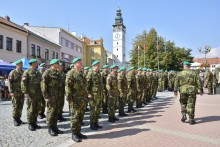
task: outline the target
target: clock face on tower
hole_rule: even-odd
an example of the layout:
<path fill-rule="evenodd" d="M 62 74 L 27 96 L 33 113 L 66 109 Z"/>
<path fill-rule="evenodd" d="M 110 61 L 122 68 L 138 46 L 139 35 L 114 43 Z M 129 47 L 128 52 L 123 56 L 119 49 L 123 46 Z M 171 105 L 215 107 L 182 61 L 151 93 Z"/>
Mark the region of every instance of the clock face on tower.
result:
<path fill-rule="evenodd" d="M 115 34 L 115 39 L 119 39 L 120 38 L 120 34 L 118 33 Z"/>

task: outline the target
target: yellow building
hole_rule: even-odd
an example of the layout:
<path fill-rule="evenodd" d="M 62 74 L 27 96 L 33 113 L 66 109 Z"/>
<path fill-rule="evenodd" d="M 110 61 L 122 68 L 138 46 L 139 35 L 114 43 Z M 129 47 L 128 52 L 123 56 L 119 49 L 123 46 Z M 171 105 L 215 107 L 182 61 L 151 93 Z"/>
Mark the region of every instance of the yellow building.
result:
<path fill-rule="evenodd" d="M 83 65 L 86 66 L 91 67 L 91 65 L 94 60 L 98 60 L 100 61 L 100 65 L 103 66 L 103 65 L 107 64 L 107 53 L 105 49 L 103 44 L 103 40 L 102 38 L 99 40 L 90 40 L 89 38 L 85 37 L 83 39 L 84 43 L 83 48 Z"/>

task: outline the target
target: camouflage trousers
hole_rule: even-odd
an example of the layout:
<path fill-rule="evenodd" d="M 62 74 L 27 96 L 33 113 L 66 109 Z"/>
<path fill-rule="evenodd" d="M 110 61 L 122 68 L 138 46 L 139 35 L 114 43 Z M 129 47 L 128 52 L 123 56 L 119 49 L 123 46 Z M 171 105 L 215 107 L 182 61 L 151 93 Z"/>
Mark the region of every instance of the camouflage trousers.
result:
<path fill-rule="evenodd" d="M 150 87 L 147 87 L 146 92 L 146 102 L 149 102 L 151 98 L 150 95 L 151 95 L 151 91 Z"/>
<path fill-rule="evenodd" d="M 105 91 L 103 91 L 102 96 L 103 96 L 102 101 L 102 108 L 103 110 L 101 111 L 106 112 L 108 111 L 108 93 Z"/>
<path fill-rule="evenodd" d="M 101 94 L 95 93 L 93 95 L 94 97 L 93 98 L 89 100 L 90 110 L 90 122 L 91 124 L 96 123 L 98 123 L 99 116 L 101 111 L 101 105 L 102 103 Z"/>
<path fill-rule="evenodd" d="M 41 103 L 40 101 L 40 109 L 39 113 L 40 115 L 45 113 L 45 111 L 46 103 L 44 98 L 43 95 L 40 99 Z"/>
<path fill-rule="evenodd" d="M 64 105 L 64 94 L 65 93 L 61 94 L 58 101 L 59 106 L 58 110 L 59 108 L 58 113 L 58 117 L 61 116 L 62 116 L 63 109 Z"/>
<path fill-rule="evenodd" d="M 81 102 L 77 104 L 73 102 L 71 102 L 69 103 L 70 109 L 70 129 L 72 132 L 73 133 L 79 133 L 81 130 L 81 124 L 83 120 L 86 106 L 86 103 L 82 101 L 83 102 Z"/>
<path fill-rule="evenodd" d="M 159 81 L 158 86 L 158 91 L 163 92 L 165 89 L 165 81 Z"/>
<path fill-rule="evenodd" d="M 58 98 L 52 98 L 54 99 L 50 99 L 47 103 L 47 112 L 46 119 L 48 128 L 49 127 L 57 126 L 58 114 L 59 109 L 60 105 L 58 102 L 59 102 Z"/>
<path fill-rule="evenodd" d="M 129 109 L 133 108 L 134 101 L 136 100 L 137 94 L 135 91 L 129 91 L 128 96 L 127 94 L 128 108 Z"/>
<path fill-rule="evenodd" d="M 197 94 L 190 94 L 182 93 L 181 92 L 180 97 L 181 113 L 184 114 L 188 114 L 189 116 L 189 118 L 194 119 L 195 111 L 196 95 Z"/>
<path fill-rule="evenodd" d="M 141 102 L 143 95 L 143 90 L 141 90 L 137 92 L 136 105 L 137 106 L 143 105 L 142 104 L 142 100 Z"/>
<path fill-rule="evenodd" d="M 142 102 L 146 101 L 146 90 L 144 89 L 142 93 L 141 102 L 144 103 Z"/>
<path fill-rule="evenodd" d="M 15 94 L 12 98 L 12 117 L 16 119 L 21 117 L 24 103 L 24 95 L 22 94 Z"/>
<path fill-rule="evenodd" d="M 37 117 L 39 112 L 40 106 L 40 97 L 38 96 L 33 96 L 35 95 L 31 96 L 27 99 L 27 120 L 29 124 L 36 124 L 37 122 Z"/>
<path fill-rule="evenodd" d="M 158 85 L 156 83 L 153 88 L 152 97 L 156 97 L 157 89 Z"/>
<path fill-rule="evenodd" d="M 209 94 L 213 94 L 213 87 L 212 83 L 208 83 L 207 85 L 208 91 Z"/>
<path fill-rule="evenodd" d="M 118 100 L 119 100 L 119 114 L 123 114 L 124 112 L 124 108 L 126 104 L 126 96 L 121 96 L 123 97 L 120 96 Z M 116 104 L 115 103 L 115 105 L 116 105 Z"/>
<path fill-rule="evenodd" d="M 114 96 L 114 97 L 109 98 L 108 103 L 108 116 L 111 117 L 115 117 L 115 114 L 117 106 L 117 100 L 118 96 Z"/>

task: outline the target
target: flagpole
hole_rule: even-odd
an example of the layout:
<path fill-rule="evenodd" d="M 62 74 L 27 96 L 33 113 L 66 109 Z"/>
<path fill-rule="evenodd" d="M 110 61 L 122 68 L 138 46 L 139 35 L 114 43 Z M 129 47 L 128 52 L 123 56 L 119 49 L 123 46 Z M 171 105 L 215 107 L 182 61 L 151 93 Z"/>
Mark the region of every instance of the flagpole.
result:
<path fill-rule="evenodd" d="M 139 44 L 138 47 L 138 69 L 139 67 L 139 55 L 140 51 L 139 48 Z"/>

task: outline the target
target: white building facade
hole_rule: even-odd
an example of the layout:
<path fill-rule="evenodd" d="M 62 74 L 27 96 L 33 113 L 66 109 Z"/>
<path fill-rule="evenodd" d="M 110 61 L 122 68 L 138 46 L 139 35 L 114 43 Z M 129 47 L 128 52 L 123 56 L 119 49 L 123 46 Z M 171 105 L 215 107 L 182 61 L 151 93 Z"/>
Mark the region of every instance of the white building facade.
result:
<path fill-rule="evenodd" d="M 121 10 L 119 7 L 117 10 L 115 21 L 115 24 L 113 26 L 113 54 L 117 57 L 114 60 L 114 64 L 118 65 L 119 67 L 124 66 L 125 66 L 126 62 L 126 32 L 126 28 L 123 23 L 123 20 Z"/>

